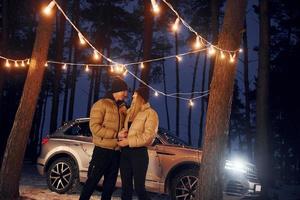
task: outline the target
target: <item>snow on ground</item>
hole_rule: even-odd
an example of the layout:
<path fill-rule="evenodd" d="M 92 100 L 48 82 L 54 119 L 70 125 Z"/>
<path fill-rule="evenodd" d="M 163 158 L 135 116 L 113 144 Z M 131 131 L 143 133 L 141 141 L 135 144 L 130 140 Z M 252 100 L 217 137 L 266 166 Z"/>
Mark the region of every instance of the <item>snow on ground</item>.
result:
<path fill-rule="evenodd" d="M 20 195 L 22 200 L 78 200 L 80 195 L 81 187 L 80 187 L 76 193 L 72 194 L 58 194 L 49 190 L 46 183 L 46 178 L 42 176 L 39 175 L 37 171 L 36 166 L 32 164 L 25 163 L 23 167 L 20 184 Z M 160 195 L 151 193 L 150 195 L 152 200 L 168 200 L 169 198 L 163 195 Z M 118 189 L 114 192 L 112 200 L 120 200 L 121 191 L 122 190 Z M 101 195 L 101 192 L 97 191 L 96 190 L 91 198 L 91 200 L 99 200 Z M 134 197 L 133 199 L 135 200 L 138 198 Z"/>
<path fill-rule="evenodd" d="M 37 171 L 36 166 L 32 164 L 24 163 L 20 184 L 20 194 L 23 200 L 78 200 L 81 189 L 80 187 L 77 192 L 73 194 L 58 194 L 49 190 L 46 183 L 46 178 L 39 175 Z M 300 200 L 300 185 L 286 185 L 282 184 L 273 189 L 270 195 L 272 200 Z M 150 193 L 151 199 L 154 200 L 169 200 L 168 196 Z M 121 190 L 119 189 L 114 192 L 112 200 L 120 200 Z M 90 200 L 99 200 L 101 195 L 100 191 L 95 191 Z M 137 198 L 135 197 L 132 199 L 137 200 Z"/>

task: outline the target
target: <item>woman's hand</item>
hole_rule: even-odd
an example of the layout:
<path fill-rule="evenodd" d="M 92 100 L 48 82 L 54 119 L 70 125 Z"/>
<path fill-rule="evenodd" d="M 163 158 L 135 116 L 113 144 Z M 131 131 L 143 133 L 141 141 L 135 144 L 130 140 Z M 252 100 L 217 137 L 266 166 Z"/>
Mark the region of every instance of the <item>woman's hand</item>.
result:
<path fill-rule="evenodd" d="M 121 130 L 118 134 L 118 139 L 121 140 L 125 138 L 127 138 L 128 134 L 128 131 L 124 129 L 125 130 Z"/>
<path fill-rule="evenodd" d="M 127 138 L 125 138 L 121 140 L 118 142 L 119 147 L 120 146 L 121 147 L 125 147 L 129 145 L 129 142 Z"/>

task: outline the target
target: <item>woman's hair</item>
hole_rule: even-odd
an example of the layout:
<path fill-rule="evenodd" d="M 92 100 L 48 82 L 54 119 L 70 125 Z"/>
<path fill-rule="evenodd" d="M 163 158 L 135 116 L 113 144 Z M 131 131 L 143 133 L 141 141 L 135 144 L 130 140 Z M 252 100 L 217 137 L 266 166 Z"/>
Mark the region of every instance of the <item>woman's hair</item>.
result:
<path fill-rule="evenodd" d="M 132 122 L 136 116 L 139 111 L 141 110 L 142 106 L 145 102 L 143 98 L 136 92 L 133 94 L 136 95 L 135 99 L 133 99 L 130 107 L 128 115 L 129 115 L 129 121 Z"/>

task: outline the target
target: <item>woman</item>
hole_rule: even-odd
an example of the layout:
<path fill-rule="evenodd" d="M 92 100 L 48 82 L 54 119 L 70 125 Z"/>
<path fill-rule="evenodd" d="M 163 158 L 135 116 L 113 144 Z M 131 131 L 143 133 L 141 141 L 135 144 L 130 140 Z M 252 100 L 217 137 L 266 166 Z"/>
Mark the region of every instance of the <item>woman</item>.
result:
<path fill-rule="evenodd" d="M 149 96 L 149 89 L 145 87 L 142 87 L 135 91 L 131 105 L 128 111 L 125 119 L 124 128 L 118 135 L 120 142 L 119 140 L 118 144 L 121 148 L 120 170 L 121 174 L 122 184 L 122 200 L 131 200 L 133 191 L 133 179 L 136 192 L 139 200 L 145 200 L 149 199 L 146 192 L 145 187 L 145 182 L 149 159 L 148 157 L 147 146 L 151 145 L 156 135 L 158 128 L 158 116 L 155 110 L 153 110 L 148 102 Z"/>

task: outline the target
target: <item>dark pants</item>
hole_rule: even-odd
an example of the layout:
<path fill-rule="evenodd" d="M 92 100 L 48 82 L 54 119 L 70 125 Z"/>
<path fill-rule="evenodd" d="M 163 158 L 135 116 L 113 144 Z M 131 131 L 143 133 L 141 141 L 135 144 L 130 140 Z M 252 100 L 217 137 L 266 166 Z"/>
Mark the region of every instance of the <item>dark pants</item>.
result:
<path fill-rule="evenodd" d="M 149 159 L 147 149 L 146 147 L 134 148 L 124 147 L 126 148 L 122 148 L 121 153 L 120 168 L 122 183 L 122 200 L 130 200 L 132 199 L 133 187 L 133 180 L 134 182 L 135 190 L 139 200 L 148 200 L 149 198 L 145 189 L 145 184 L 146 174 L 148 167 Z"/>
<path fill-rule="evenodd" d="M 102 148 L 96 146 L 94 149 L 91 161 L 89 166 L 88 173 L 88 178 L 83 188 L 81 193 L 80 200 L 88 200 L 92 194 L 102 176 L 104 175 L 103 190 L 101 200 L 110 200 L 115 188 L 115 184 L 117 179 L 119 167 L 120 156 L 120 152 L 108 149 Z"/>

